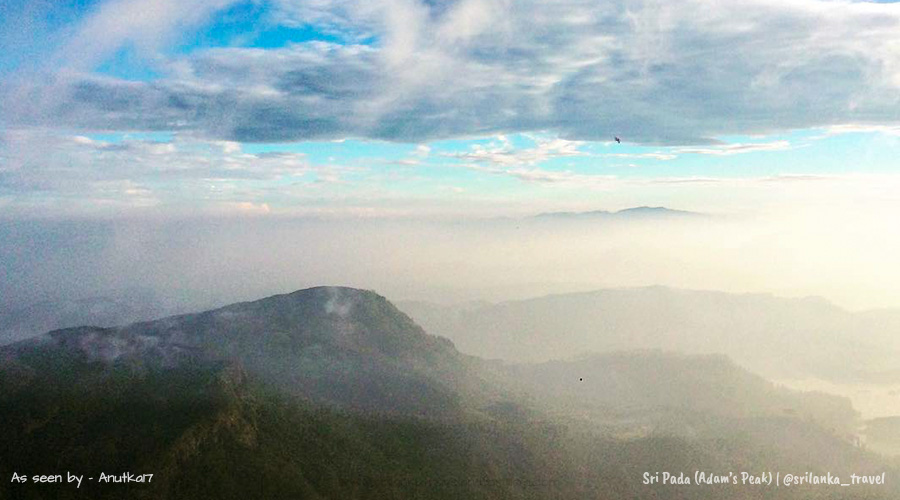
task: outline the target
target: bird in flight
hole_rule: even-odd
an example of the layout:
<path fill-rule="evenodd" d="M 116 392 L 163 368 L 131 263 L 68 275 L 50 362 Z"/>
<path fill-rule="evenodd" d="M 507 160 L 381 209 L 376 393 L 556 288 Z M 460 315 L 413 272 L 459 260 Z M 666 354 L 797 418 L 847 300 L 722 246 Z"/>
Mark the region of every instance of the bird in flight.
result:
<path fill-rule="evenodd" d="M 621 139 L 620 138 L 616 136 L 615 139 L 615 140 L 617 143 L 621 143 Z"/>

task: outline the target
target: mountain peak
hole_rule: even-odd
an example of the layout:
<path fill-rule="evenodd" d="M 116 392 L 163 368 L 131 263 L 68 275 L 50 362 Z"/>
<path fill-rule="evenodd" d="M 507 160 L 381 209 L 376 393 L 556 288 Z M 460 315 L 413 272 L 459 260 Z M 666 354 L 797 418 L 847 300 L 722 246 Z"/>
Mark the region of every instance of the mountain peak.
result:
<path fill-rule="evenodd" d="M 617 215 L 623 216 L 632 215 L 699 215 L 696 213 L 687 211 L 672 209 L 660 206 L 655 207 L 647 206 L 638 206 L 640 207 L 625 208 L 614 213 Z"/>
<path fill-rule="evenodd" d="M 314 400 L 350 407 L 419 413 L 452 410 L 456 406 L 449 386 L 465 380 L 465 361 L 449 340 L 428 334 L 385 298 L 375 292 L 344 287 L 315 287 L 253 301 L 234 304 L 210 311 L 177 316 L 115 328 L 80 327 L 54 331 L 44 337 L 0 349 L 0 357 L 69 360 L 79 366 L 113 366 L 138 372 L 154 367 L 166 369 L 203 363 L 235 362 L 245 367 L 251 375 Z"/>
<path fill-rule="evenodd" d="M 321 286 L 268 297 L 254 301 L 237 303 L 214 310 L 135 324 L 113 330 L 116 335 L 151 337 L 162 342 L 193 346 L 230 355 L 248 350 L 284 350 L 304 351 L 314 349 L 368 356 L 396 358 L 419 354 L 423 351 L 444 350 L 456 352 L 450 342 L 427 334 L 405 314 L 399 310 L 384 297 L 372 291 L 336 286 Z"/>
<path fill-rule="evenodd" d="M 317 286 L 283 294 L 275 295 L 249 302 L 237 303 L 209 312 L 213 314 L 225 315 L 229 313 L 246 312 L 290 313 L 293 309 L 298 308 L 308 315 L 313 316 L 334 316 L 345 319 L 350 318 L 355 308 L 379 307 L 389 309 L 393 307 L 384 297 L 372 291 L 340 286 Z"/>

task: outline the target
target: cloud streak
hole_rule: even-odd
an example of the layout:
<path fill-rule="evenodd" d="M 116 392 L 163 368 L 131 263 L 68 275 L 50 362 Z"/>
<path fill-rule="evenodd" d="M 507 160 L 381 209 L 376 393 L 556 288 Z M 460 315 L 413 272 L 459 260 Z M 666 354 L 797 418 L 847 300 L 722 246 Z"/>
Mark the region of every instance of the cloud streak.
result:
<path fill-rule="evenodd" d="M 680 154 L 690 154 L 720 156 L 729 156 L 748 153 L 785 150 L 791 148 L 790 142 L 782 140 L 764 143 L 730 144 L 705 148 L 681 148 L 675 150 Z"/>
<path fill-rule="evenodd" d="M 4 181 L 0 186 L 16 184 L 20 189 L 31 184 L 36 189 L 49 188 L 56 189 L 75 188 L 91 182 L 135 180 L 141 181 L 192 180 L 214 179 L 223 180 L 269 180 L 303 175 L 319 169 L 310 165 L 303 154 L 291 153 L 274 153 L 252 154 L 244 153 L 239 144 L 226 141 L 201 141 L 177 136 L 169 141 L 128 138 L 114 142 L 93 139 L 78 135 L 58 135 L 44 130 L 17 130 L 4 133 L 0 149 L 5 161 L 0 166 Z"/>
<path fill-rule="evenodd" d="M 232 212 L 269 212 L 267 201 L 302 195 L 306 189 L 324 193 L 324 186 L 342 183 L 343 176 L 361 170 L 355 167 L 312 164 L 304 154 L 286 152 L 246 153 L 238 143 L 226 141 L 207 141 L 177 135 L 167 141 L 125 137 L 118 141 L 103 141 L 79 135 L 63 135 L 45 130 L 14 130 L 0 134 L 0 202 L 16 207 L 18 211 L 41 213 L 62 209 L 64 213 L 108 213 L 123 209 L 186 204 L 193 209 Z"/>

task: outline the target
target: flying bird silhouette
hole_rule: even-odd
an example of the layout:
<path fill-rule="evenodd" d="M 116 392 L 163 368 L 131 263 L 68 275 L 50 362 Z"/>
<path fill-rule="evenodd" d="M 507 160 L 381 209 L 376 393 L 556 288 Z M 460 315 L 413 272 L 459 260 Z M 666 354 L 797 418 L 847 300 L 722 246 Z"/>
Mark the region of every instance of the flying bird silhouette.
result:
<path fill-rule="evenodd" d="M 615 139 L 615 140 L 617 143 L 621 143 L 621 139 L 620 138 L 616 136 Z"/>

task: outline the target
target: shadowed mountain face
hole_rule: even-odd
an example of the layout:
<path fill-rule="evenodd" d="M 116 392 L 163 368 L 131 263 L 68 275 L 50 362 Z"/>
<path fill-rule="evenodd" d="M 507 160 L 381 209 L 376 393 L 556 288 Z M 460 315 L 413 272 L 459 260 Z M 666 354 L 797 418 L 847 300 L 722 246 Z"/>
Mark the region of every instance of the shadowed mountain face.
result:
<path fill-rule="evenodd" d="M 473 307 L 441 306 L 423 303 L 400 303 L 401 307 L 430 332 L 450 338 L 464 352 L 484 357 L 516 361 L 542 361 L 565 358 L 585 353 L 638 349 L 659 349 L 698 354 L 726 354 L 741 365 L 770 378 L 798 378 L 813 377 L 837 381 L 900 381 L 896 365 L 900 344 L 885 328 L 895 316 L 887 312 L 879 314 L 852 314 L 819 299 L 782 299 L 766 295 L 742 295 L 651 287 L 559 295 Z"/>
<path fill-rule="evenodd" d="M 852 446 L 830 422 L 854 417 L 845 400 L 783 391 L 718 357 L 704 358 L 656 353 L 633 353 L 527 366 L 504 366 L 460 355 L 449 341 L 429 335 L 381 296 L 358 289 L 321 287 L 204 312 L 116 328 L 84 327 L 58 331 L 0 349 L 0 478 L 15 473 L 155 473 L 154 484 L 73 487 L 0 484 L 0 498 L 349 498 L 617 499 L 622 498 L 759 498 L 760 491 L 738 486 L 682 489 L 640 483 L 644 471 L 808 469 L 866 473 L 894 472 L 882 459 Z M 855 489 L 849 497 L 895 498 L 900 489 Z M 809 498 L 815 489 L 769 491 L 773 498 Z"/>

